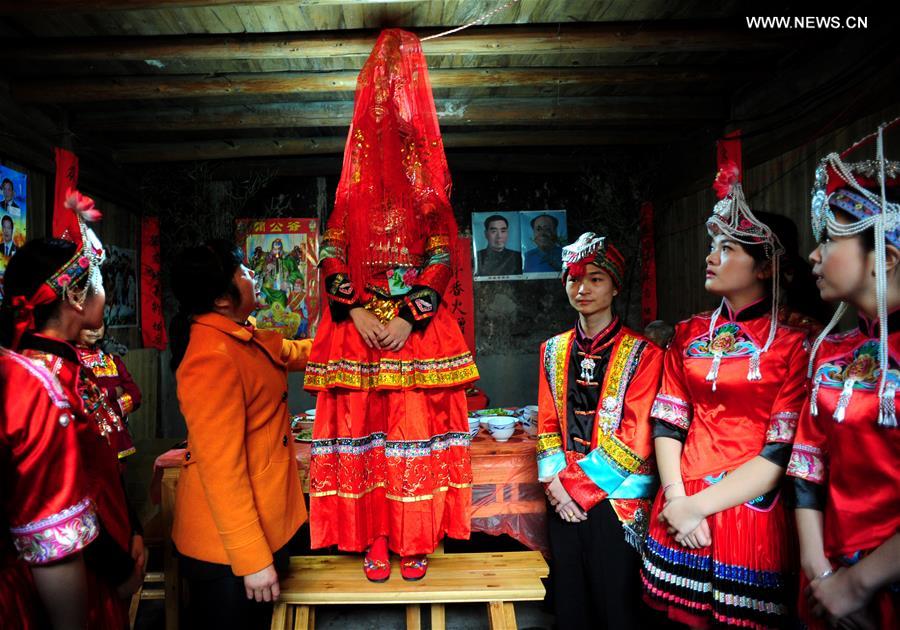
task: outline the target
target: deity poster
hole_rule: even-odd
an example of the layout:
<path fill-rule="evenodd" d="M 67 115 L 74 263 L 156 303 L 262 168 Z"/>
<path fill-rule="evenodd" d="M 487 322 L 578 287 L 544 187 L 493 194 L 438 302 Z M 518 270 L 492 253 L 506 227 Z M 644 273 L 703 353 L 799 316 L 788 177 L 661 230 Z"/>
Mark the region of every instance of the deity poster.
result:
<path fill-rule="evenodd" d="M 237 243 L 243 247 L 248 265 L 254 272 L 260 308 L 254 313 L 257 328 L 278 330 L 288 340 L 314 337 L 319 307 L 318 248 L 318 225 L 316 219 L 286 219 L 243 219 L 237 221 Z"/>

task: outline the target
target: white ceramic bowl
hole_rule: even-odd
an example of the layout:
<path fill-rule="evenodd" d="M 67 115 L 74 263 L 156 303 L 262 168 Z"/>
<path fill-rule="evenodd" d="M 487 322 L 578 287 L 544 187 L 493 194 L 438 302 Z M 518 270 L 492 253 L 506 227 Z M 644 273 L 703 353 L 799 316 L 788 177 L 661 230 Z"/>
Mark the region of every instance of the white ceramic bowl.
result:
<path fill-rule="evenodd" d="M 480 418 L 476 417 L 469 417 L 469 432 L 470 436 L 474 439 L 478 434 L 481 428 Z"/>
<path fill-rule="evenodd" d="M 512 426 L 514 426 L 517 420 L 515 417 L 509 416 L 485 416 L 480 419 L 482 423 L 486 422 L 490 428 Z"/>
<path fill-rule="evenodd" d="M 494 439 L 500 442 L 505 442 L 514 433 L 515 429 L 516 419 L 511 416 L 487 416 L 488 426 L 487 430 Z"/>
<path fill-rule="evenodd" d="M 515 424 L 511 425 L 507 425 L 502 427 L 492 427 L 490 430 L 491 436 L 498 442 L 505 442 L 512 436 L 515 431 Z"/>
<path fill-rule="evenodd" d="M 306 409 L 304 413 L 311 418 L 314 418 L 316 414 L 316 409 L 314 408 L 312 409 Z"/>
<path fill-rule="evenodd" d="M 538 414 L 538 405 L 527 405 L 517 410 L 518 415 L 523 418 L 536 419 Z"/>

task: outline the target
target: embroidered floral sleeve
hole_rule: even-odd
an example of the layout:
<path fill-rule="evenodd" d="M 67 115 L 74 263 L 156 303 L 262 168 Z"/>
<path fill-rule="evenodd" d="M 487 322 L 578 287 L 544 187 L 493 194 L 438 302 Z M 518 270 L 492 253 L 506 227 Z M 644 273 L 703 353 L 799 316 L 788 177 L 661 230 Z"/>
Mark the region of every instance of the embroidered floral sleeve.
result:
<path fill-rule="evenodd" d="M 781 411 L 773 414 L 770 418 L 769 424 L 766 435 L 766 443 L 792 443 L 795 435 L 799 413 L 792 411 Z"/>
<path fill-rule="evenodd" d="M 827 454 L 826 449 L 827 437 L 823 429 L 819 426 L 820 418 L 811 415 L 808 403 L 801 412 L 786 473 L 789 477 L 819 484 L 825 484 L 827 480 Z"/>
<path fill-rule="evenodd" d="M 319 251 L 319 263 L 324 279 L 324 289 L 329 301 L 330 312 L 334 321 L 342 321 L 348 317 L 351 308 L 359 303 L 359 295 L 350 278 L 346 255 L 347 241 L 345 229 L 332 224 L 337 222 L 337 218 L 333 217 L 323 236 Z"/>
<path fill-rule="evenodd" d="M 821 448 L 809 444 L 795 443 L 793 446 L 788 466 L 787 474 L 794 477 L 820 484 L 824 484 L 826 480 L 826 473 L 825 452 Z"/>
<path fill-rule="evenodd" d="M 828 471 L 827 466 L 827 435 L 819 423 L 825 419 L 811 415 L 809 403 L 805 403 L 797 423 L 792 449 L 787 466 L 786 473 L 792 484 L 794 507 L 823 511 L 825 507 L 825 500 Z"/>
<path fill-rule="evenodd" d="M 36 521 L 10 528 L 15 547 L 23 559 L 30 564 L 45 564 L 56 561 L 78 552 L 97 537 L 99 531 L 97 516 L 89 499 L 85 498 L 74 505 L 59 512 Z"/>
<path fill-rule="evenodd" d="M 417 279 L 416 284 L 430 288 L 437 294 L 442 294 L 448 283 L 452 274 L 450 256 L 450 241 L 447 235 L 441 234 L 432 236 L 427 239 L 425 251 L 425 259 L 422 272 Z"/>
<path fill-rule="evenodd" d="M 692 406 L 684 377 L 684 353 L 682 349 L 680 330 L 678 330 L 664 356 L 662 381 L 650 412 L 650 417 L 660 423 L 685 432 L 689 429 L 693 416 Z M 683 325 L 679 324 L 678 329 Z"/>
<path fill-rule="evenodd" d="M 797 334 L 794 347 L 788 356 L 787 372 L 773 403 L 764 446 L 760 453 L 762 457 L 781 467 L 787 467 L 791 454 L 791 445 L 793 444 L 800 412 L 807 399 L 806 374 L 808 355 L 802 335 Z"/>
<path fill-rule="evenodd" d="M 343 227 L 334 227 L 329 225 L 322 238 L 319 250 L 319 263 L 324 275 L 328 277 L 335 274 L 347 272 L 347 264 L 346 250 L 347 244 L 346 233 Z"/>
<path fill-rule="evenodd" d="M 430 236 L 426 242 L 425 260 L 422 272 L 418 275 L 412 288 L 405 296 L 399 315 L 411 323 L 415 329 L 423 329 L 434 315 L 441 301 L 440 297 L 451 277 L 449 239 L 446 235 Z"/>
<path fill-rule="evenodd" d="M 0 435 L 8 448 L 3 466 L 11 473 L 3 485 L 5 516 L 14 546 L 25 561 L 32 564 L 43 564 L 57 561 L 81 550 L 99 535 L 98 521 L 93 505 L 87 495 L 82 462 L 71 406 L 54 373 L 46 369 L 43 362 L 8 353 L 0 349 Z"/>
<path fill-rule="evenodd" d="M 671 395 L 659 393 L 655 398 L 651 412 L 651 417 L 683 430 L 688 430 L 692 419 L 692 410 L 687 401 Z"/>

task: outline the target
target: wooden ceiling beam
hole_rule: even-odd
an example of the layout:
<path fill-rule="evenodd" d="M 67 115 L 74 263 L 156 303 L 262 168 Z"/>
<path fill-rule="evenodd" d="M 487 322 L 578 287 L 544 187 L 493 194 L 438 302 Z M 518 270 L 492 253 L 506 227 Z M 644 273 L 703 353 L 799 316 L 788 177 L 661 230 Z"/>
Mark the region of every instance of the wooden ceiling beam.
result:
<path fill-rule="evenodd" d="M 681 98 L 676 102 L 657 102 L 615 97 L 579 98 L 439 99 L 435 103 L 441 126 L 490 125 L 594 125 L 605 122 L 628 122 L 677 124 L 722 118 L 725 112 L 717 102 L 701 98 Z M 353 111 L 353 101 L 326 101 L 322 102 L 258 104 L 239 106 L 115 112 L 87 112 L 73 116 L 72 127 L 82 131 L 120 132 L 137 131 L 192 131 L 242 129 L 342 127 L 349 125 Z"/>
<path fill-rule="evenodd" d="M 34 13 L 89 13 L 113 11 L 154 10 L 217 8 L 231 6 L 282 6 L 298 8 L 317 6 L 380 4 L 399 2 L 422 2 L 426 0 L 65 0 L 0 0 L 0 14 L 7 14 L 27 12 Z"/>
<path fill-rule="evenodd" d="M 345 92 L 355 92 L 358 73 L 354 71 L 333 72 L 298 72 L 246 73 L 211 76 L 135 76 L 95 78 L 81 78 L 21 79 L 11 85 L 12 97 L 20 103 L 49 104 L 133 100 L 174 99 L 206 97 L 259 96 Z M 432 88 L 492 88 L 529 87 L 538 88 L 575 86 L 584 87 L 603 87 L 667 83 L 688 84 L 722 80 L 724 75 L 709 69 L 645 67 L 579 68 L 518 68 L 480 69 L 437 69 L 429 71 Z"/>
<path fill-rule="evenodd" d="M 555 173 L 576 174 L 585 170 L 601 161 L 595 146 L 586 151 L 569 148 L 555 151 L 545 147 L 539 147 L 534 150 L 523 149 L 517 152 L 450 152 L 447 157 L 451 172 L 455 174 L 463 171 L 490 172 L 536 173 L 541 174 Z M 280 177 L 336 176 L 341 174 L 343 159 L 339 156 L 294 156 L 281 158 L 256 158 L 224 160 L 216 163 L 213 179 L 226 179 L 246 178 L 248 173 L 256 171 L 271 172 Z"/>
<path fill-rule="evenodd" d="M 137 143 L 125 145 L 113 150 L 116 161 L 122 163 L 150 163 L 279 156 L 339 154 L 343 152 L 346 140 L 343 136 L 328 137 L 284 138 L 256 138 L 213 141 L 166 143 Z M 673 139 L 672 134 L 650 136 L 628 132 L 602 132 L 585 130 L 569 131 L 482 132 L 443 134 L 443 142 L 446 149 L 492 147 L 544 147 L 655 144 Z"/>
<path fill-rule="evenodd" d="M 360 62 L 370 54 L 379 31 L 369 30 L 292 33 L 269 33 L 235 36 L 207 35 L 60 39 L 32 41 L 5 40 L 0 47 L 0 61 L 21 63 L 29 61 L 58 62 L 152 61 L 156 62 L 229 60 L 359 58 Z M 782 48 L 786 42 L 783 36 L 768 36 L 752 31 L 735 31 L 719 26 L 680 25 L 675 27 L 651 25 L 643 23 L 605 23 L 607 24 L 531 25 L 473 28 L 452 36 L 423 42 L 424 53 L 432 56 L 469 55 L 518 55 L 740 51 L 762 51 Z M 438 31 L 424 28 L 417 33 L 423 37 Z"/>

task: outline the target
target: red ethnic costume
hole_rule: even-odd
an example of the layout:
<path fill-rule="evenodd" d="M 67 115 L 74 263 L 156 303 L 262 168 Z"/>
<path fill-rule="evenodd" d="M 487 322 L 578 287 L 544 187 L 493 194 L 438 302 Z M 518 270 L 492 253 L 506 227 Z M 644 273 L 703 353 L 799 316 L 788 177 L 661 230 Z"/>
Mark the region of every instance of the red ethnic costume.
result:
<path fill-rule="evenodd" d="M 130 553 L 131 537 L 140 528 L 127 503 L 118 463 L 120 441 L 115 439 L 116 433 L 125 431 L 123 425 L 91 371 L 81 365 L 75 348 L 65 341 L 34 332 L 33 307 L 51 303 L 58 299 L 85 300 L 90 286 L 103 286 L 99 268 L 104 256 L 102 246 L 94 234 L 83 222 L 83 216 L 95 220 L 100 217 L 91 200 L 76 192 L 71 193 L 65 205 L 72 217 L 62 238 L 74 241 L 78 247 L 71 259 L 41 285 L 33 296 L 10 296 L 15 310 L 15 327 L 14 348 L 41 370 L 49 373 L 60 385 L 70 412 L 79 449 L 86 494 L 95 505 L 99 529 L 96 541 L 85 550 L 85 561 L 88 571 L 88 627 L 102 629 L 122 628 L 127 626 L 128 601 L 117 597 L 116 587 L 130 577 L 134 569 L 134 561 Z"/>
<path fill-rule="evenodd" d="M 139 407 L 141 402 L 141 390 L 131 377 L 121 358 L 113 354 L 105 352 L 97 346 L 89 348 L 78 345 L 75 347 L 80 363 L 92 372 L 97 383 L 105 394 L 111 408 L 118 418 L 117 430 L 109 435 L 120 459 L 126 458 L 136 451 L 127 428 L 127 416 Z M 120 386 L 123 390 L 121 395 L 116 391 Z"/>
<path fill-rule="evenodd" d="M 454 318 L 439 303 L 451 276 L 450 258 L 455 255 L 457 230 L 449 200 L 450 181 L 425 61 L 418 38 L 399 29 L 383 31 L 359 76 L 354 111 L 334 208 L 319 252 L 330 308 L 323 313 L 307 366 L 305 388 L 318 393 L 310 469 L 311 541 L 314 548 L 336 545 L 346 551 L 364 551 L 376 538 L 388 536 L 390 549 L 404 556 L 431 553 L 444 535 L 466 539 L 470 532 L 471 475 L 465 385 L 477 379 L 477 370 Z M 399 316 L 410 322 L 414 329 L 399 352 L 367 346 L 348 315 L 358 305 L 373 313 L 384 324 Z"/>
<path fill-rule="evenodd" d="M 843 303 L 816 344 L 809 375 L 813 379 L 810 404 L 803 409 L 787 473 L 793 478 L 798 507 L 824 512 L 824 552 L 834 568 L 851 566 L 900 531 L 900 430 L 896 427 L 895 396 L 900 383 L 900 312 L 886 313 L 875 322 L 861 318 L 859 328 L 840 334 L 828 334 L 847 308 Z M 825 235 L 871 228 L 884 214 L 896 214 L 900 209 L 870 191 L 878 189 L 879 161 L 844 163 L 841 155 L 831 154 L 823 160 L 816 172 L 816 185 L 813 191 L 813 226 L 815 238 L 821 241 Z M 879 592 L 869 609 L 881 628 L 900 628 L 900 582 Z M 900 227 L 877 226 L 876 237 L 900 248 Z M 900 162 L 885 162 L 885 177 L 888 190 L 900 186 Z M 800 614 L 811 627 L 826 628 L 825 620 L 813 617 L 801 595 Z M 849 226 L 835 221 L 833 209 L 841 210 L 858 220 Z M 801 587 L 809 583 L 803 575 Z"/>
<path fill-rule="evenodd" d="M 80 551 L 98 536 L 97 518 L 82 475 L 83 468 L 69 402 L 56 379 L 47 371 L 18 355 L 0 348 L 0 466 L 3 470 L 0 492 L 2 529 L 0 533 L 0 619 L 4 628 L 15 630 L 41 627 L 41 612 L 28 567 L 57 562 Z"/>
<path fill-rule="evenodd" d="M 548 520 L 557 625 L 561 628 L 601 627 L 637 629 L 640 606 L 639 566 L 641 544 L 646 533 L 652 499 L 658 485 L 653 450 L 650 410 L 657 392 L 662 369 L 663 351 L 643 336 L 623 326 L 615 316 L 606 328 L 590 339 L 577 322 L 575 327 L 542 343 L 539 379 L 538 444 L 537 451 L 539 479 L 546 483 L 558 475 L 563 487 L 589 517 L 583 522 L 566 522 L 553 511 Z M 563 250 L 563 281 L 584 277 L 588 263 L 605 271 L 618 289 L 624 274 L 624 259 L 614 247 L 589 231 Z"/>
<path fill-rule="evenodd" d="M 725 300 L 713 314 L 697 315 L 679 324 L 666 354 L 662 384 L 651 414 L 656 421 L 654 436 L 675 439 L 683 443 L 680 466 L 686 496 L 691 496 L 716 483 L 742 465 L 759 455 L 780 466 L 787 466 L 796 425 L 806 395 L 806 331 L 779 322 L 777 300 L 765 298 L 736 313 Z M 729 508 L 707 518 L 712 540 L 711 546 L 693 549 L 680 545 L 658 518 L 666 504 L 662 489 L 654 504 L 641 572 L 646 601 L 675 620 L 696 627 L 723 624 L 754 628 L 785 626 L 788 621 L 794 575 L 792 535 L 778 487 L 744 504 Z M 746 244 L 763 244 L 774 269 L 772 295 L 777 296 L 778 259 L 782 249 L 777 237 L 754 217 L 746 205 L 740 185 L 734 180 L 725 184 L 724 195 L 707 224 L 711 236 L 726 234 L 731 239 Z"/>

